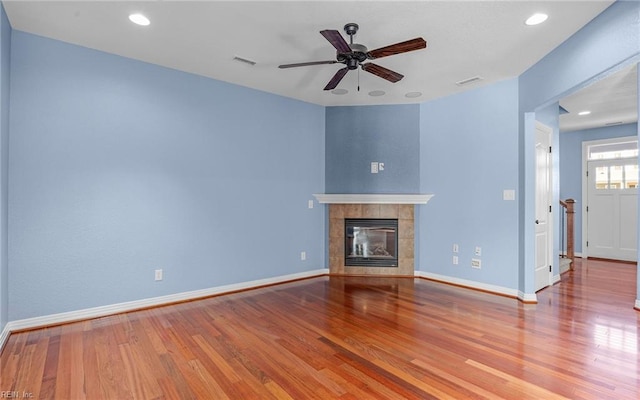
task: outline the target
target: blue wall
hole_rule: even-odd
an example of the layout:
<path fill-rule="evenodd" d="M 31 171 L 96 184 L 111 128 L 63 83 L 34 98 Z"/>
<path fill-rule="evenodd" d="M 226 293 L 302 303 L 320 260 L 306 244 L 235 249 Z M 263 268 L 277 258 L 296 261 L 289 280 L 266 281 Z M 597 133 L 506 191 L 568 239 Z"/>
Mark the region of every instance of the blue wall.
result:
<path fill-rule="evenodd" d="M 419 119 L 419 104 L 409 105 L 369 106 L 355 107 L 327 107 L 326 112 L 326 193 L 418 193 L 419 189 L 420 140 Z M 372 162 L 384 162 L 384 170 L 377 174 L 372 174 L 370 168 Z"/>
<path fill-rule="evenodd" d="M 584 87 L 607 75 L 638 61 L 640 57 L 640 2 L 617 1 L 588 24 L 529 69 L 519 77 L 519 114 L 520 118 L 519 135 L 519 194 L 520 221 L 519 240 L 520 290 L 526 294 L 532 294 L 534 290 L 534 270 L 535 172 L 535 112 L 558 101 L 564 96 Z M 638 285 L 640 289 L 640 275 Z"/>
<path fill-rule="evenodd" d="M 12 38 L 9 185 L 9 320 L 46 315 L 324 268 L 324 208 L 307 209 L 311 194 L 324 192 L 324 107 L 317 106 L 16 31 Z M 154 270 L 164 268 L 164 281 L 154 282 Z M 300 251 L 307 251 L 307 261 L 300 261 Z"/>
<path fill-rule="evenodd" d="M 586 141 L 598 140 L 629 136 L 637 136 L 638 128 L 636 123 L 616 126 L 597 128 L 577 131 L 565 132 L 560 134 L 560 198 L 564 200 L 570 198 L 576 200 L 575 228 L 575 238 L 576 252 L 582 252 L 582 211 L 585 205 L 582 198 L 582 183 L 583 179 L 582 170 L 582 143 Z"/>
<path fill-rule="evenodd" d="M 0 5 L 0 331 L 1 333 L 8 321 L 8 241 L 8 164 L 9 154 L 8 150 L 9 134 L 9 109 L 10 65 L 11 28 L 2 5 Z"/>
<path fill-rule="evenodd" d="M 518 83 L 516 78 L 485 87 L 425 103 L 420 106 L 420 141 L 421 157 L 420 178 L 420 192 L 436 194 L 428 204 L 420 209 L 418 226 L 420 239 L 418 264 L 421 271 L 464 279 L 514 289 L 518 287 L 518 212 L 517 201 L 503 201 L 503 189 L 516 190 L 518 182 Z M 476 245 L 482 248 L 482 269 L 472 269 L 470 265 Z M 459 244 L 459 265 L 452 265 L 452 245 Z"/>

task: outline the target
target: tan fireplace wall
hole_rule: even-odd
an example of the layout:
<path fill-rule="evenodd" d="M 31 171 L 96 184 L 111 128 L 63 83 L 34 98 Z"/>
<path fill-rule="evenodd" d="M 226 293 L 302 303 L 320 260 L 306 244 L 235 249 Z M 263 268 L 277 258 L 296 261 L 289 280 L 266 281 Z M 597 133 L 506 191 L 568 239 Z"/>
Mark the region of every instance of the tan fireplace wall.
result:
<path fill-rule="evenodd" d="M 414 250 L 415 246 L 414 209 L 414 204 L 329 204 L 329 269 L 331 274 L 380 275 L 414 275 Z M 345 240 L 344 236 L 345 232 L 344 218 L 379 218 L 398 219 L 398 249 L 399 267 L 361 267 L 345 266 L 344 247 Z"/>

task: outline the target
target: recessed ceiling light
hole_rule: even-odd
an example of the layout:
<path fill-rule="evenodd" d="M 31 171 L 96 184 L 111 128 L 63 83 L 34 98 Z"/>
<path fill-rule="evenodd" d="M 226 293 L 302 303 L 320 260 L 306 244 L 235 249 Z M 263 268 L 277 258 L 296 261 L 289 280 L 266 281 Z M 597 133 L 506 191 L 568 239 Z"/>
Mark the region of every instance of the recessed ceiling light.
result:
<path fill-rule="evenodd" d="M 421 96 L 423 94 L 420 92 L 409 92 L 405 94 L 405 97 L 410 98 L 416 98 Z"/>
<path fill-rule="evenodd" d="M 583 116 L 591 114 L 591 111 L 582 111 L 578 113 L 579 116 Z"/>
<path fill-rule="evenodd" d="M 348 93 L 348 90 L 344 89 L 335 89 L 330 92 L 336 95 L 343 95 Z"/>
<path fill-rule="evenodd" d="M 376 91 L 371 91 L 368 93 L 369 95 L 374 97 L 381 96 L 385 94 L 385 92 L 381 90 L 374 90 Z"/>
<path fill-rule="evenodd" d="M 138 13 L 134 13 L 134 14 L 129 15 L 129 20 L 137 25 L 146 26 L 150 25 L 150 21 L 147 17 L 142 14 Z"/>
<path fill-rule="evenodd" d="M 526 25 L 531 26 L 537 25 L 542 23 L 547 20 L 548 16 L 547 14 L 541 13 L 536 13 L 529 17 L 525 22 Z"/>

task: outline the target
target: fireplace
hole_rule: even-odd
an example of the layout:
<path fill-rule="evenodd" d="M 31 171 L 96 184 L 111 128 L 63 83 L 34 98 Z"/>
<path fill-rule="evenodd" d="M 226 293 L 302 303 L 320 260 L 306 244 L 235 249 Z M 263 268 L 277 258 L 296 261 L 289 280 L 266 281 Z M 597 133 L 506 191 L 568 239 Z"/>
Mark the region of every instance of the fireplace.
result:
<path fill-rule="evenodd" d="M 331 274 L 344 275 L 376 275 L 399 276 L 413 276 L 415 267 L 414 252 L 415 245 L 414 234 L 414 204 L 330 204 L 329 209 L 329 269 Z M 351 233 L 346 229 L 346 220 L 363 220 L 365 219 L 375 221 L 374 225 L 378 225 L 381 220 L 392 220 L 397 221 L 397 233 L 395 246 L 388 242 L 386 252 L 392 253 L 389 249 L 395 250 L 396 263 L 392 265 L 375 265 L 369 264 L 349 265 L 349 248 L 353 248 L 346 237 Z"/>
<path fill-rule="evenodd" d="M 421 204 L 426 204 L 433 195 L 429 194 L 314 194 L 320 203 L 329 205 L 328 238 L 328 264 L 330 274 L 335 275 L 415 276 L 415 206 Z M 397 232 L 394 257 L 398 260 L 393 266 L 347 265 L 349 254 L 347 248 L 351 247 L 345 238 L 349 233 L 345 228 L 346 219 L 392 219 L 397 221 Z M 391 253 L 388 249 L 395 247 L 388 243 L 387 251 Z"/>
<path fill-rule="evenodd" d="M 398 267 L 398 219 L 393 219 L 345 218 L 345 232 L 344 236 L 345 240 L 345 266 L 390 267 Z"/>

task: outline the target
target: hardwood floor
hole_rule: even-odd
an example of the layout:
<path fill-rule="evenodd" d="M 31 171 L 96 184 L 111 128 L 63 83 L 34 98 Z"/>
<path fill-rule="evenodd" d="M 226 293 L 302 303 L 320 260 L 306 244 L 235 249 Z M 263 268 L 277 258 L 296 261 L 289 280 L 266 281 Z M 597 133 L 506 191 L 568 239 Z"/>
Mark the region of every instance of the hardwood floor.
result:
<path fill-rule="evenodd" d="M 496 398 L 517 399 L 638 399 L 640 391 L 640 361 L 639 356 L 640 312 L 634 310 L 636 265 L 579 260 L 574 271 L 562 275 L 562 282 L 538 293 L 538 305 L 526 305 L 511 299 L 419 279 L 405 278 L 357 278 L 323 277 L 202 300 L 15 334 L 10 337 L 0 358 L 0 391 L 14 391 L 18 396 L 31 393 L 33 399 L 299 399 L 322 398 L 364 399 Z"/>

